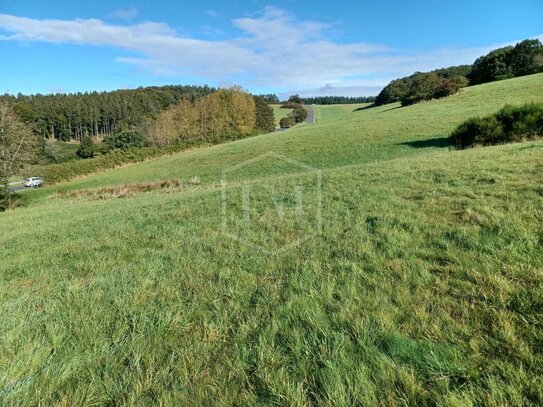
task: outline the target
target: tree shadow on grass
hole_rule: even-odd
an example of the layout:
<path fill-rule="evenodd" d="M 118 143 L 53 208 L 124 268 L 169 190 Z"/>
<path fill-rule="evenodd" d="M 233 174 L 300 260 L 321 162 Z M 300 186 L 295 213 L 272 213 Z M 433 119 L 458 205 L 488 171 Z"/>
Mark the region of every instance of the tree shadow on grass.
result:
<path fill-rule="evenodd" d="M 373 103 L 372 104 L 365 106 L 360 107 L 353 110 L 353 112 L 356 112 L 365 110 L 377 107 L 378 106 Z"/>
<path fill-rule="evenodd" d="M 401 105 L 399 106 L 391 107 L 391 108 L 384 110 L 378 113 L 383 113 L 393 110 L 399 109 L 405 106 L 401 106 Z"/>
<path fill-rule="evenodd" d="M 371 104 L 371 105 L 360 107 L 353 110 L 353 112 L 356 112 L 371 109 L 373 108 L 380 107 L 380 106 L 373 104 Z M 385 110 L 380 111 L 379 113 L 382 113 L 397 109 L 404 107 L 402 106 L 396 106 Z"/>
<path fill-rule="evenodd" d="M 441 137 L 439 138 L 435 138 L 424 140 L 409 141 L 397 144 L 401 145 L 405 145 L 414 148 L 445 148 L 450 146 L 449 142 L 448 137 Z"/>

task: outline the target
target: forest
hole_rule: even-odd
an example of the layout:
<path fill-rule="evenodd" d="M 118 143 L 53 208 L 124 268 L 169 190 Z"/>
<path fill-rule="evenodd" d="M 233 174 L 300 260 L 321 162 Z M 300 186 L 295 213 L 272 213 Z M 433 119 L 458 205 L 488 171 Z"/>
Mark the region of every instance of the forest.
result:
<path fill-rule="evenodd" d="M 522 41 L 513 46 L 496 49 L 476 59 L 473 65 L 462 65 L 439 69 L 429 72 L 416 72 L 410 76 L 393 80 L 380 92 L 375 101 L 376 106 L 399 101 L 404 105 L 412 104 L 422 100 L 426 100 L 443 97 L 456 93 L 460 88 L 494 81 L 543 72 L 543 45 L 538 39 Z"/>
<path fill-rule="evenodd" d="M 67 141 L 73 139 L 80 140 L 85 136 L 106 136 L 121 131 L 136 128 L 143 125 L 146 121 L 155 118 L 168 107 L 176 105 L 184 99 L 194 103 L 200 97 L 213 93 L 217 89 L 207 86 L 171 86 L 151 87 L 105 92 L 95 92 L 41 95 L 4 95 L 0 97 L 0 101 L 12 106 L 15 113 L 24 123 L 30 125 L 36 134 L 42 137 Z"/>

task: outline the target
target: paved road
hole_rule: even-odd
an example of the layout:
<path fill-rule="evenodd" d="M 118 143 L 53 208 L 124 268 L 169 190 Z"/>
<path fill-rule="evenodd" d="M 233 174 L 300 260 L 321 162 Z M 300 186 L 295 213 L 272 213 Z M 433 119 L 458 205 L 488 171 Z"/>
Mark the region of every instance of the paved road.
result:
<path fill-rule="evenodd" d="M 11 187 L 12 192 L 22 191 L 23 190 L 28 189 L 24 186 L 13 186 L 15 187 Z"/>
<path fill-rule="evenodd" d="M 18 183 L 14 183 L 10 184 L 11 191 L 14 192 L 21 191 L 26 189 L 23 182 L 16 182 Z"/>
<path fill-rule="evenodd" d="M 311 107 L 307 107 L 308 115 L 305 121 L 308 124 L 312 124 L 316 122 L 316 118 L 314 109 Z"/>

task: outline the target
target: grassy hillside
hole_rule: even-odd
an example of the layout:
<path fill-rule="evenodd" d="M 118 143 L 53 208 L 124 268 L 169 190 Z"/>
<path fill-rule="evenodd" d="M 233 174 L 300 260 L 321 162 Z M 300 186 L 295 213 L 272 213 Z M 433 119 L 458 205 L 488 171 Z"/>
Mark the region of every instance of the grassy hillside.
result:
<path fill-rule="evenodd" d="M 37 196 L 48 195 L 53 191 L 76 189 L 142 181 L 149 181 L 175 177 L 185 180 L 198 176 L 203 183 L 215 184 L 219 179 L 223 169 L 272 150 L 321 169 L 328 169 L 411 156 L 425 155 L 443 148 L 450 133 L 459 123 L 471 116 L 488 114 L 496 111 L 507 103 L 517 104 L 543 100 L 543 74 L 539 74 L 462 89 L 459 95 L 402 108 L 397 103 L 378 107 L 352 111 L 368 105 L 342 105 L 317 107 L 318 123 L 314 125 L 305 125 L 284 133 L 273 133 L 210 148 L 198 149 L 182 154 L 133 165 L 38 192 Z M 269 176 L 280 169 L 268 169 L 255 176 Z"/>
<path fill-rule="evenodd" d="M 324 405 L 537 405 L 543 403 L 543 357 L 541 353 L 543 292 L 543 141 L 458 151 L 445 148 L 444 139 L 459 122 L 472 115 L 492 113 L 504 104 L 543 100 L 543 74 L 464 89 L 459 95 L 404 108 L 393 105 L 355 110 L 363 106 L 335 106 L 318 108 L 319 123 L 130 166 L 29 193 L 29 207 L 0 215 L 0 372 L 0 404 L 47 405 L 226 405 L 231 404 Z M 220 176 L 224 169 L 272 150 L 322 170 L 322 232 L 294 249 L 269 256 L 224 236 L 222 229 Z M 252 186 L 250 223 L 226 219 L 245 239 L 274 248 L 316 229 L 312 222 L 296 222 L 296 207 L 291 187 L 298 186 L 304 194 L 304 215 L 318 208 L 314 177 L 293 164 L 270 157 L 228 171 L 228 214 L 241 214 L 241 192 L 246 180 L 262 180 Z M 116 198 L 121 193 L 89 193 L 87 189 L 168 178 L 182 179 L 182 186 Z M 284 217 L 280 219 L 261 185 L 270 188 L 283 204 Z"/>

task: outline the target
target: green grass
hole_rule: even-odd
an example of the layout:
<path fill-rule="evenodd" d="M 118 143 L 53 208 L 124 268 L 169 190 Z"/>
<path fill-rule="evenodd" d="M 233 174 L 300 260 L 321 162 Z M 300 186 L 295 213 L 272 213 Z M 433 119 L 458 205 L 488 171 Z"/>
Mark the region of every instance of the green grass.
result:
<path fill-rule="evenodd" d="M 541 353 L 543 298 L 543 141 L 457 151 L 444 147 L 443 138 L 468 116 L 496 111 L 504 104 L 543 100 L 543 74 L 464 89 L 459 95 L 404 108 L 392 105 L 355 111 L 356 106 L 318 107 L 319 123 L 133 165 L 28 193 L 29 207 L 0 214 L 0 405 L 429 405 L 541 405 L 542 401 L 543 357 Z M 221 170 L 271 150 L 322 169 L 322 233 L 299 246 L 276 255 L 265 255 L 224 236 L 221 230 Z M 311 222 L 292 228 L 295 209 L 290 189 L 295 183 L 304 190 L 304 210 L 309 213 L 317 207 L 313 176 L 288 163 L 265 159 L 228 172 L 228 211 L 240 211 L 240 191 L 246 179 L 272 186 L 284 205 L 285 218 L 279 221 L 268 197 L 254 184 L 251 207 L 258 211 L 254 230 L 241 222 L 234 224 L 246 239 L 276 247 L 315 228 Z M 178 177 L 186 184 L 176 190 L 144 192 L 128 198 L 59 197 L 57 191 L 69 191 Z M 201 182 L 187 183 L 195 175 Z"/>

